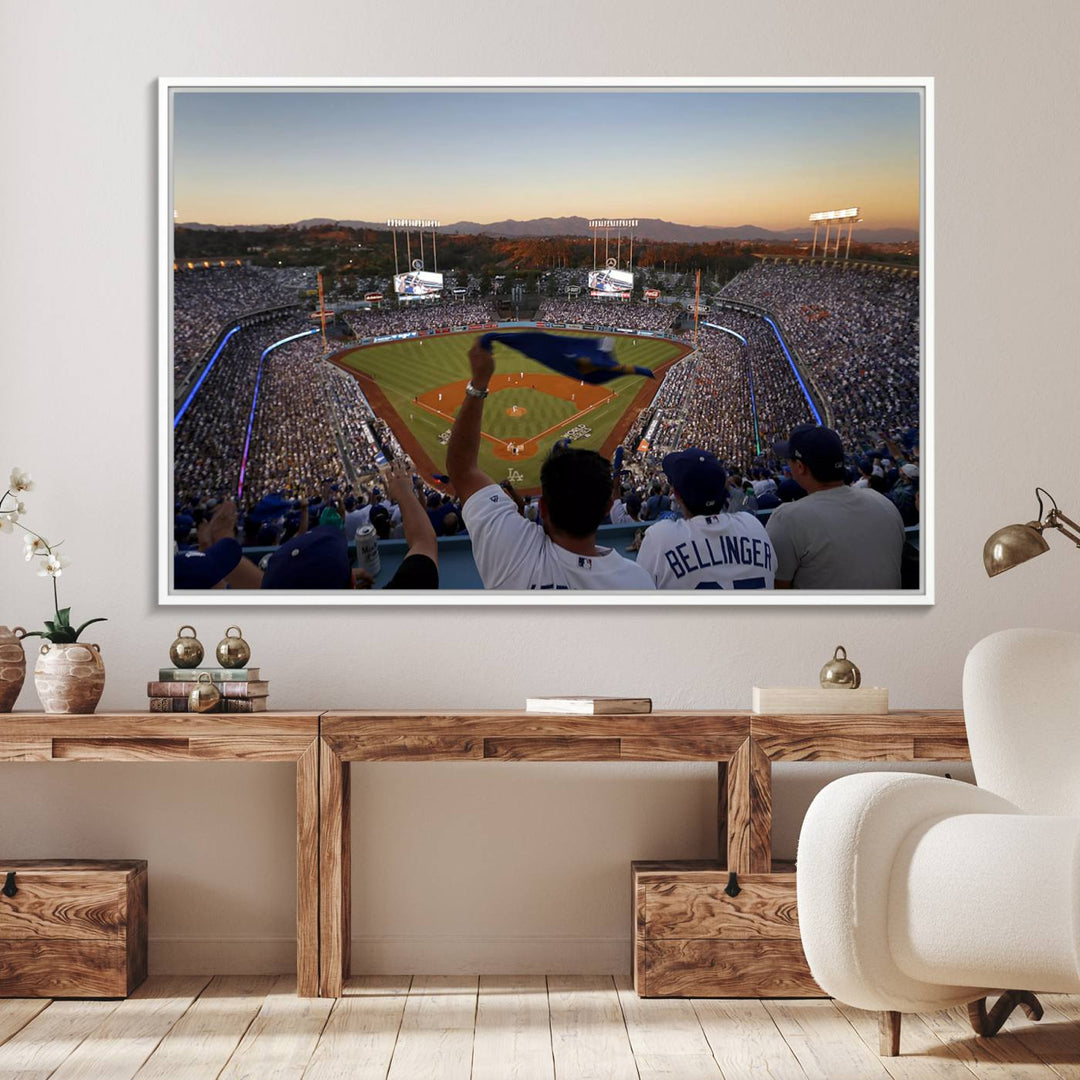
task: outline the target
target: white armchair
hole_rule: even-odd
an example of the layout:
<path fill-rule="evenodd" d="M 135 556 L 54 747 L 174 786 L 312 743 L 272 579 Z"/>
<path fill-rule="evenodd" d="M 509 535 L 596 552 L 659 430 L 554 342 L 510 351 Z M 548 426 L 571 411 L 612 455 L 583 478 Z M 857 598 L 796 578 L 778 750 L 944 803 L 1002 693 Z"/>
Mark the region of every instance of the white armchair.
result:
<path fill-rule="evenodd" d="M 978 787 L 944 778 L 894 773 L 862 773 L 830 783 L 810 806 L 800 835 L 797 871 L 798 909 L 803 944 L 813 976 L 827 993 L 855 1007 L 882 1012 L 882 1054 L 898 1054 L 901 1014 L 967 1004 L 974 1029 L 981 1035 L 992 1036 L 1018 1004 L 1037 1020 L 1043 1012 L 1032 991 L 1080 993 L 1080 635 L 1044 630 L 1012 630 L 991 635 L 972 648 L 964 669 L 963 696 L 968 739 Z M 1003 995 L 988 1014 L 985 998 L 999 989 Z"/>

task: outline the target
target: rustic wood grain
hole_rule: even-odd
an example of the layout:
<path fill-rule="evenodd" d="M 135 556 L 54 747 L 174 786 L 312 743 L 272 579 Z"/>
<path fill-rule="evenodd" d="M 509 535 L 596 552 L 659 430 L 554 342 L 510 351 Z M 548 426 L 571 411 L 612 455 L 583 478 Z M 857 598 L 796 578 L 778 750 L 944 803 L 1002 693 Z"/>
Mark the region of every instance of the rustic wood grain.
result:
<path fill-rule="evenodd" d="M 189 755 L 195 760 L 272 762 L 297 761 L 308 749 L 314 740 L 310 735 L 262 735 L 246 736 L 237 735 L 233 736 L 194 736 L 189 739 Z"/>
<path fill-rule="evenodd" d="M 649 996 L 700 997 L 820 997 L 823 993 L 812 978 L 799 940 L 738 939 L 694 940 L 650 939 L 646 945 L 646 979 Z"/>
<path fill-rule="evenodd" d="M 150 979 L 129 998 L 121 1003 L 64 1061 L 50 1080 L 131 1080 L 162 1039 L 191 1006 L 209 980 L 209 976 L 157 976 Z"/>
<path fill-rule="evenodd" d="M 518 760 L 583 761 L 617 761 L 620 757 L 620 740 L 616 738 L 596 738 L 565 736 L 497 738 L 483 739 L 483 757 L 487 759 Z"/>
<path fill-rule="evenodd" d="M 717 836 L 716 840 L 717 850 L 717 860 L 721 868 L 727 868 L 728 850 L 728 800 L 729 796 L 728 779 L 729 760 L 717 761 Z"/>
<path fill-rule="evenodd" d="M 238 735 L 244 737 L 272 735 L 307 735 L 314 739 L 319 733 L 319 712 L 285 712 L 268 711 L 255 714 L 213 714 L 129 712 L 65 715 L 19 712 L 3 715 L 4 739 L 107 738 L 186 738 L 196 735 Z"/>
<path fill-rule="evenodd" d="M 30 1022 L 0 1047 L 0 1076 L 7 1080 L 46 1080 L 83 1041 L 118 1007 L 118 1001 L 100 1000 L 75 1000 L 71 1001 L 54 1001 Z"/>
<path fill-rule="evenodd" d="M 126 921 L 125 934 L 127 949 L 127 988 L 129 994 L 146 980 L 148 973 L 148 938 L 149 922 L 148 895 L 149 879 L 148 870 L 145 866 L 129 876 L 125 884 L 125 911 Z"/>
<path fill-rule="evenodd" d="M 296 780 L 297 831 L 296 840 L 297 904 L 296 920 L 297 934 L 297 989 L 300 996 L 319 996 L 319 817 L 320 813 L 319 770 L 319 739 L 309 740 L 304 753 L 297 759 Z"/>
<path fill-rule="evenodd" d="M 410 976 L 366 976 L 349 980 L 344 989 L 344 996 L 336 1004 L 304 1076 L 304 1080 L 385 1080 L 393 1055 L 411 981 Z"/>
<path fill-rule="evenodd" d="M 49 1005 L 50 999 L 9 998 L 11 999 L 0 999 L 0 1045 L 2 1045 L 15 1034 L 29 1023 L 44 1009 Z"/>
<path fill-rule="evenodd" d="M 741 892 L 734 898 L 724 892 L 728 874 L 719 870 L 710 884 L 674 880 L 660 884 L 645 884 L 644 892 L 648 938 L 784 938 L 799 940 L 794 877 L 789 881 L 779 881 L 771 875 L 745 875 L 738 878 Z"/>
<path fill-rule="evenodd" d="M 720 734 L 716 735 L 682 736 L 657 735 L 641 736 L 620 736 L 620 756 L 622 760 L 641 761 L 716 761 L 729 758 L 736 753 L 744 740 L 739 735 Z"/>
<path fill-rule="evenodd" d="M 0 997 L 84 997 L 121 998 L 128 993 L 127 958 L 124 943 L 113 940 L 52 940 L 35 938 L 0 940 Z"/>
<path fill-rule="evenodd" d="M 809 1077 L 827 1077 L 831 1080 L 883 1080 L 889 1076 L 881 1060 L 860 1038 L 854 1029 L 831 1002 L 789 1001 L 766 1001 L 765 1007 Z"/>
<path fill-rule="evenodd" d="M 728 846 L 727 859 L 728 868 L 739 873 L 769 873 L 771 862 L 772 802 L 771 797 L 771 764 L 758 744 L 752 739 L 746 739 L 730 761 L 727 772 L 728 789 L 727 796 Z"/>
<path fill-rule="evenodd" d="M 115 875 L 99 875 L 86 871 L 42 870 L 16 870 L 16 895 L 10 898 L 0 895 L 0 939 L 33 938 L 118 940 L 125 923 L 124 877 Z M 0 875 L 13 867 L 0 864 Z"/>
<path fill-rule="evenodd" d="M 0 761 L 46 761 L 50 759 L 52 754 L 52 739 L 8 738 L 0 738 Z"/>
<path fill-rule="evenodd" d="M 966 737 L 924 736 L 916 736 L 913 741 L 913 755 L 915 760 L 942 761 L 970 761 L 970 751 Z"/>
<path fill-rule="evenodd" d="M 347 945 L 350 934 L 350 858 L 348 837 L 350 766 L 338 757 L 330 743 L 324 739 L 320 740 L 319 879 L 320 995 L 338 998 L 342 992 L 347 960 Z"/>
<path fill-rule="evenodd" d="M 172 1027 L 136 1074 L 135 1080 L 213 1080 L 222 1070 L 262 1006 L 265 996 L 272 990 L 276 977 L 268 975 L 215 976 L 195 1002 Z"/>
<path fill-rule="evenodd" d="M 449 735 L 417 734 L 366 736 L 335 736 L 324 740 L 332 749 L 336 756 L 345 761 L 398 761 L 479 760 L 483 758 L 483 739 Z"/>
<path fill-rule="evenodd" d="M 137 738 L 131 737 L 103 738 L 57 738 L 53 740 L 53 760 L 104 761 L 181 760 L 189 757 L 189 740 L 185 738 Z"/>

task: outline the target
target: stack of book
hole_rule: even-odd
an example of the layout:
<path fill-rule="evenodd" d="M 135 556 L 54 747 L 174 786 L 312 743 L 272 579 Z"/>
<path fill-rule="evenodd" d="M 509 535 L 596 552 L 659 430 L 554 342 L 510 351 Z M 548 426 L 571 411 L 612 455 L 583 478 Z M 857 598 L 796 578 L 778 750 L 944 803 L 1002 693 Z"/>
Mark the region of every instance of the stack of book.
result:
<path fill-rule="evenodd" d="M 208 674 L 222 697 L 214 712 L 247 713 L 267 711 L 269 681 L 260 680 L 260 668 L 161 668 L 158 680 L 148 682 L 149 708 L 151 712 L 188 712 L 188 696 L 202 674 Z"/>

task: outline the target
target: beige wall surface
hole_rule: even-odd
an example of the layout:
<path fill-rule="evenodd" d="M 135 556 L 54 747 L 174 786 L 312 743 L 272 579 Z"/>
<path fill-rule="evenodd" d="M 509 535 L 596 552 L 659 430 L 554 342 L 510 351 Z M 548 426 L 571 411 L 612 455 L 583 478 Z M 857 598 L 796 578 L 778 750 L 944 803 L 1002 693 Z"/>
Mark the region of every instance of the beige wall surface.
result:
<path fill-rule="evenodd" d="M 35 473 L 31 523 L 65 544 L 72 563 L 61 584 L 76 617 L 110 616 L 95 632 L 109 667 L 103 708 L 136 708 L 180 622 L 193 622 L 208 643 L 238 620 L 281 708 L 511 706 L 533 693 L 583 692 L 651 695 L 660 707 L 747 707 L 751 685 L 804 683 L 842 640 L 872 684 L 888 685 L 894 706 L 959 705 L 963 656 L 983 634 L 1011 625 L 1073 626 L 1080 561 L 1063 541 L 1048 556 L 990 583 L 980 567 L 981 542 L 998 525 L 1032 516 L 1034 484 L 1048 486 L 1068 513 L 1080 507 L 1074 435 L 1080 400 L 1075 339 L 1080 238 L 1076 206 L 1080 113 L 1075 65 L 1080 9 L 1072 0 L 908 0 L 703 2 L 406 3 L 110 0 L 99 4 L 0 0 L 0 480 L 14 464 Z M 937 603 L 933 608 L 666 609 L 159 609 L 155 606 L 156 400 L 156 77 L 416 75 L 933 75 L 936 79 L 936 285 Z M 366 970 L 615 970 L 628 964 L 628 862 L 633 858 L 707 856 L 713 840 L 713 769 L 689 766 L 415 765 L 355 766 L 356 953 Z M 0 857 L 71 855 L 145 857 L 152 863 L 154 966 L 159 970 L 286 967 L 292 927 L 292 778 L 284 766 L 6 766 L 1 770 Z M 35 624 L 48 614 L 48 587 L 23 564 L 17 538 L 0 536 L 0 624 Z M 790 766 L 778 775 L 777 848 L 792 852 L 802 810 L 828 770 Z M 37 707 L 29 685 L 19 707 Z"/>

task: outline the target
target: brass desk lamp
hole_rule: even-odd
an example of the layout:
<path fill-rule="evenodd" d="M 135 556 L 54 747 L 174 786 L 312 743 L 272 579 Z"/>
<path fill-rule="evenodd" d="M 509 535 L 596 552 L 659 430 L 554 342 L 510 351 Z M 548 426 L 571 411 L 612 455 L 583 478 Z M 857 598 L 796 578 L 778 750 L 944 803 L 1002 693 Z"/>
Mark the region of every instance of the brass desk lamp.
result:
<path fill-rule="evenodd" d="M 992 534 L 984 544 L 983 559 L 987 574 L 992 577 L 1049 550 L 1049 546 L 1043 535 L 1045 529 L 1052 528 L 1059 530 L 1080 549 L 1080 526 L 1061 512 L 1052 496 L 1045 489 L 1035 488 L 1039 505 L 1038 518 L 1025 524 L 1014 524 L 1003 527 Z M 1053 506 L 1044 517 L 1043 494 Z"/>

